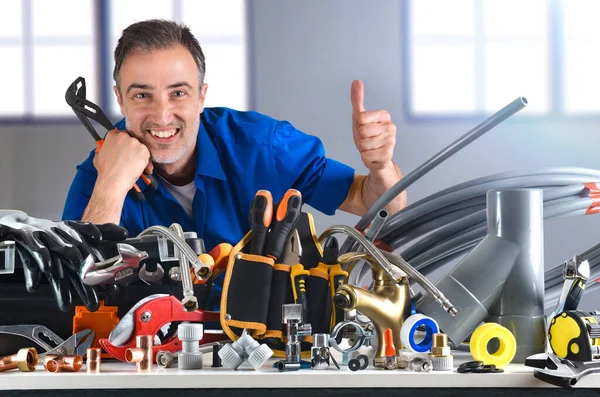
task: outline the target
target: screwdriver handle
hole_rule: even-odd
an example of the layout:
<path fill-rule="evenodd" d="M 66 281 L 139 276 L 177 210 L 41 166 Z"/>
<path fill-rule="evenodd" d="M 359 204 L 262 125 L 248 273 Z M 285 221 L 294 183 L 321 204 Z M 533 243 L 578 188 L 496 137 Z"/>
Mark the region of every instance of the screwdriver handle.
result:
<path fill-rule="evenodd" d="M 308 302 L 307 291 L 306 286 L 308 278 L 310 275 L 310 271 L 304 269 L 304 266 L 301 264 L 296 264 L 291 267 L 290 275 L 292 283 L 292 289 L 294 301 L 295 304 L 302 304 L 302 312 L 303 318 L 302 322 L 305 323 L 309 321 L 308 310 Z"/>
<path fill-rule="evenodd" d="M 289 189 L 280 202 L 277 208 L 273 225 L 267 243 L 266 256 L 273 258 L 275 260 L 279 259 L 282 253 L 289 236 L 299 219 L 301 214 L 302 200 L 302 195 L 297 189 Z"/>
<path fill-rule="evenodd" d="M 259 190 L 252 201 L 250 209 L 250 223 L 252 234 L 250 244 L 250 254 L 262 255 L 264 250 L 269 228 L 272 221 L 273 213 L 273 205 L 272 196 L 270 192 L 266 190 Z"/>

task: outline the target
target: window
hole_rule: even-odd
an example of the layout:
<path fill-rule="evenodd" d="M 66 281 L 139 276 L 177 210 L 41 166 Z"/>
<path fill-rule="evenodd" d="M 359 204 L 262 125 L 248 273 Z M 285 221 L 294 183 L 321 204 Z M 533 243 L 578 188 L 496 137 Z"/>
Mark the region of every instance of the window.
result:
<path fill-rule="evenodd" d="M 97 77 L 94 72 L 95 58 L 93 34 L 93 0 L 7 0 L 0 4 L 0 52 L 1 56 L 0 73 L 3 79 L 3 93 L 0 97 L 0 117 L 25 118 L 62 116 L 72 114 L 64 99 L 64 94 L 67 87 L 79 74 L 89 76 L 89 97 L 97 99 Z M 69 17 L 64 13 L 54 11 L 69 9 Z"/>
<path fill-rule="evenodd" d="M 64 93 L 70 83 L 78 76 L 86 78 L 88 99 L 100 105 L 113 120 L 121 116 L 112 90 L 113 52 L 122 30 L 131 23 L 150 18 L 170 19 L 185 22 L 201 43 L 206 59 L 205 82 L 210 85 L 205 106 L 225 106 L 243 110 L 248 109 L 248 93 L 245 0 L 41 0 L 3 0 L 0 4 L 0 60 L 0 74 L 3 78 L 3 93 L 0 97 L 0 119 L 29 120 L 74 117 L 73 113 L 64 100 Z M 68 9 L 69 13 L 59 11 Z"/>
<path fill-rule="evenodd" d="M 593 0 L 417 0 L 406 0 L 406 76 L 409 114 L 418 117 L 465 115 L 469 116 L 493 113 L 519 96 L 525 96 L 530 103 L 524 112 L 531 115 L 571 115 L 600 111 L 600 102 L 594 97 L 600 88 L 600 79 L 597 72 L 600 66 L 600 57 L 596 55 L 600 46 L 600 26 L 594 17 L 600 10 L 600 4 Z"/>

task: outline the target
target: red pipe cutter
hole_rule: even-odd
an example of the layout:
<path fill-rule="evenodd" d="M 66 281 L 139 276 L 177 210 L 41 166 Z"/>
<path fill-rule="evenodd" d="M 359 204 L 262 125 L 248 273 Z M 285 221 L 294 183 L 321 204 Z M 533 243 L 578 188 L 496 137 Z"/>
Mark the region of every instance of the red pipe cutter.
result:
<path fill-rule="evenodd" d="M 183 310 L 182 302 L 174 296 L 163 294 L 156 294 L 147 297 L 136 303 L 119 322 L 112 331 L 108 339 L 102 338 L 98 341 L 105 351 L 118 360 L 125 361 L 125 353 L 128 348 L 136 347 L 136 336 L 147 335 L 156 336 L 159 331 L 169 323 L 180 322 L 219 322 L 219 312 L 197 310 L 189 312 Z M 177 336 L 173 335 L 159 345 L 154 345 L 153 352 L 153 361 L 156 354 L 159 350 L 174 352 L 181 350 L 181 342 Z M 205 333 L 200 341 L 200 345 L 219 341 L 228 340 L 227 336 L 223 333 Z"/>

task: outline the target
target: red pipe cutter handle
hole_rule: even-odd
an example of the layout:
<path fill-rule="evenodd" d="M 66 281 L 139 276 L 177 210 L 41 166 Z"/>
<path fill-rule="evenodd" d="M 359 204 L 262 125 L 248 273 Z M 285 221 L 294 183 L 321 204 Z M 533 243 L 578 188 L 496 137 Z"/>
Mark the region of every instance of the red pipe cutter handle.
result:
<path fill-rule="evenodd" d="M 113 357 L 121 361 L 125 361 L 125 353 L 128 348 L 136 347 L 136 336 L 147 335 L 155 336 L 164 325 L 168 323 L 187 321 L 190 322 L 219 322 L 219 312 L 197 310 L 189 312 L 183 310 L 181 301 L 173 296 L 166 296 L 150 300 L 141 305 L 133 312 L 133 316 L 129 318 L 125 317 L 120 321 L 132 321 L 133 330 L 127 343 L 121 346 L 115 346 L 107 339 L 103 338 L 98 341 L 105 351 Z M 174 352 L 181 350 L 181 342 L 178 337 L 174 337 L 165 343 L 153 346 L 153 361 L 157 352 L 163 350 Z M 229 339 L 225 334 L 215 334 L 205 333 L 199 344 L 203 344 L 220 341 Z"/>

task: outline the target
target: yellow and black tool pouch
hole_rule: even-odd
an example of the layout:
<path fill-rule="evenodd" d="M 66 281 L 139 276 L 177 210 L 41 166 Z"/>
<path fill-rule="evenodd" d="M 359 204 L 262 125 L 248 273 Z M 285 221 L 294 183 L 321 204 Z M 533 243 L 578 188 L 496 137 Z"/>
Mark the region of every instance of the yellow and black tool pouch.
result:
<path fill-rule="evenodd" d="M 329 333 L 331 326 L 331 299 L 329 281 L 328 266 L 321 263 L 323 251 L 315 233 L 312 215 L 303 212 L 296 226 L 302 246 L 302 269 L 285 264 L 276 263 L 268 257 L 243 253 L 249 246 L 251 231 L 232 249 L 226 271 L 221 300 L 220 317 L 224 332 L 233 340 L 237 340 L 244 329 L 253 337 L 269 345 L 278 357 L 283 354 L 286 337 L 286 326 L 282 322 L 282 305 L 294 303 L 293 284 L 292 279 L 294 272 L 300 270 L 309 272 L 306 284 L 306 292 L 308 300 L 308 319 L 303 319 L 306 323 L 310 322 L 314 333 Z M 303 350 L 309 350 L 312 337 L 304 337 Z"/>
<path fill-rule="evenodd" d="M 220 321 L 224 331 L 232 340 L 237 340 L 244 329 L 254 338 L 266 333 L 266 327 L 274 265 L 273 259 L 264 256 L 247 254 L 242 251 L 250 243 L 251 231 L 231 250 L 227 267 L 223 286 L 220 311 Z"/>

